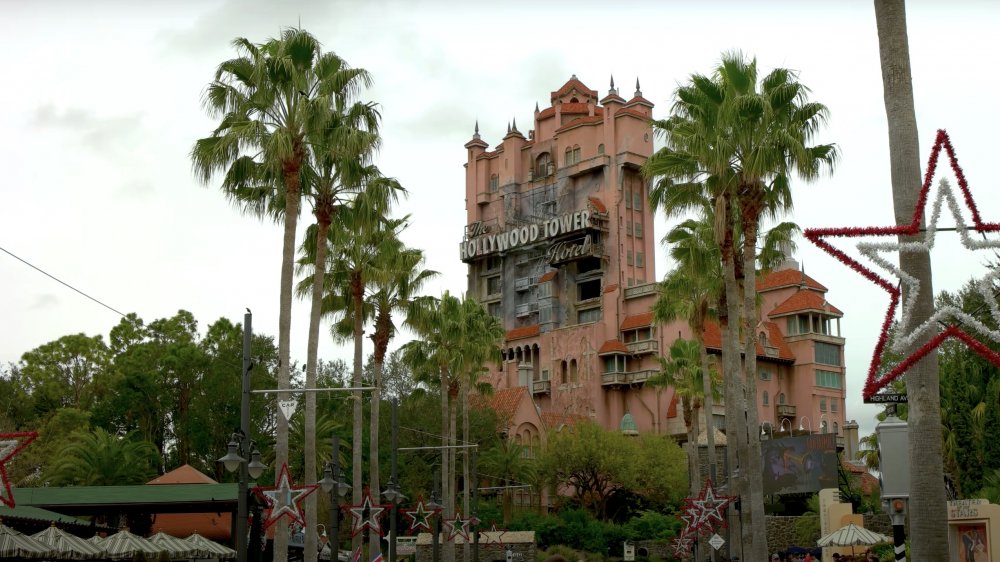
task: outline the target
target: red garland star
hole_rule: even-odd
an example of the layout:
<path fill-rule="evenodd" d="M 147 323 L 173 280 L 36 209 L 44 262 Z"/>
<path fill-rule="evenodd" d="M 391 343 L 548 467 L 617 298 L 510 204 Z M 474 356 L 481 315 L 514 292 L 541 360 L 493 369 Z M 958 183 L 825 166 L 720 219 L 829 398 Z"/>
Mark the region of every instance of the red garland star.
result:
<path fill-rule="evenodd" d="M 446 541 L 451 541 L 457 536 L 461 536 L 466 543 L 469 542 L 469 527 L 477 522 L 474 518 L 463 519 L 462 515 L 459 511 L 452 519 L 443 519 L 443 524 L 447 531 Z"/>
<path fill-rule="evenodd" d="M 482 538 L 481 542 L 485 545 L 494 544 L 499 544 L 502 549 L 504 544 L 501 537 L 508 531 L 505 529 L 498 529 L 496 523 L 492 522 L 489 530 L 481 531 L 480 534 Z"/>
<path fill-rule="evenodd" d="M 6 464 L 32 442 L 38 436 L 38 432 L 16 432 L 12 433 L 0 433 L 0 482 L 2 482 L 2 487 L 0 487 L 0 502 L 13 509 L 16 505 L 6 468 Z"/>
<path fill-rule="evenodd" d="M 380 518 L 384 512 L 391 508 L 391 504 L 375 504 L 370 491 L 366 488 L 364 494 L 363 502 L 359 505 L 346 506 L 342 509 L 349 511 L 352 518 L 352 538 L 366 529 L 370 529 L 380 536 L 384 536 Z"/>
<path fill-rule="evenodd" d="M 301 505 L 305 498 L 319 487 L 315 484 L 309 485 L 291 485 L 287 463 L 283 464 L 276 480 L 276 485 L 267 487 L 254 486 L 253 491 L 267 506 L 263 527 L 266 530 L 284 516 L 301 525 L 305 526 L 305 520 Z"/>
<path fill-rule="evenodd" d="M 829 243 L 825 238 L 857 238 L 908 235 L 917 235 L 920 230 L 920 222 L 925 210 L 930 186 L 935 173 L 941 149 L 944 148 L 962 193 L 967 207 L 971 212 L 974 226 L 969 229 L 980 233 L 1000 232 L 1000 223 L 983 223 L 962 170 L 959 165 L 948 135 L 944 130 L 938 130 L 935 142 L 930 155 L 922 186 L 910 224 L 884 227 L 850 227 L 805 229 L 804 236 L 816 245 L 890 294 L 890 303 L 884 318 L 879 338 L 874 350 L 862 396 L 867 399 L 881 390 L 950 337 L 961 340 L 972 350 L 994 365 L 1000 368 L 1000 355 L 995 352 L 954 324 L 950 324 L 941 332 L 901 361 L 897 366 L 883 376 L 877 377 L 889 332 L 900 299 L 901 291 L 897 286 Z"/>
<path fill-rule="evenodd" d="M 684 513 L 681 517 L 686 523 L 685 528 L 682 535 L 692 537 L 699 531 L 712 532 L 715 528 L 715 524 L 726 525 L 724 514 L 726 507 L 736 500 L 736 496 L 725 496 L 717 495 L 710 479 L 707 479 L 697 498 L 685 498 L 684 503 Z"/>
<path fill-rule="evenodd" d="M 427 510 L 427 506 L 424 502 L 422 497 L 418 497 L 417 503 L 415 509 L 405 510 L 401 511 L 410 521 L 409 531 L 424 529 L 429 532 L 433 532 L 429 520 L 436 515 L 440 514 L 442 509 L 439 507 Z"/>
<path fill-rule="evenodd" d="M 685 560 L 690 558 L 694 540 L 694 533 L 690 533 L 686 535 L 681 535 L 675 538 L 673 544 L 673 552 L 675 557 L 680 559 Z"/>

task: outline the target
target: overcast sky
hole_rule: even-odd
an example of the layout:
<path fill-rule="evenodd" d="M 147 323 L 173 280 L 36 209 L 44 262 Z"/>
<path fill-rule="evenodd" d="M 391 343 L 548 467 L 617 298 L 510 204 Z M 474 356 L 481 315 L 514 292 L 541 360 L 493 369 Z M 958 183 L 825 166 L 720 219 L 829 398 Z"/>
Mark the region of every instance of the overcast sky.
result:
<path fill-rule="evenodd" d="M 466 269 L 457 256 L 464 223 L 464 147 L 478 118 L 483 139 L 495 146 L 512 117 L 527 131 L 536 102 L 546 108 L 549 94 L 574 74 L 603 97 L 612 73 L 625 98 L 631 97 L 636 77 L 659 118 L 668 113 L 674 88 L 693 72 L 709 72 L 723 51 L 738 49 L 755 56 L 764 70 L 780 66 L 798 70 L 814 99 L 830 107 L 831 121 L 820 140 L 839 143 L 843 158 L 835 175 L 810 185 L 795 183 L 795 221 L 803 227 L 889 225 L 892 221 L 886 130 L 874 13 L 871 2 L 526 2 L 484 3 L 307 1 L 0 2 L 0 38 L 5 79 L 0 90 L 0 153 L 5 174 L 0 186 L 0 246 L 121 311 L 135 312 L 147 321 L 190 309 L 203 327 L 224 315 L 238 322 L 245 308 L 254 310 L 256 330 L 276 335 L 281 227 L 238 215 L 214 185 L 202 186 L 192 175 L 188 158 L 192 143 L 214 127 L 199 103 L 218 63 L 233 55 L 229 42 L 239 35 L 258 43 L 299 22 L 352 65 L 368 69 L 376 81 L 367 98 L 382 104 L 384 144 L 378 164 L 411 192 L 401 211 L 413 215 L 406 241 L 427 251 L 427 266 L 443 273 L 427 292 L 464 291 Z M 994 175 L 996 115 L 985 105 L 996 93 L 995 62 L 1000 6 L 987 2 L 910 2 L 908 24 L 922 157 L 925 161 L 937 128 L 948 128 L 985 220 L 1000 220 L 1000 196 Z M 0 252 L 0 364 L 18 360 L 23 352 L 69 333 L 106 334 L 121 318 Z M 870 433 L 877 408 L 861 406 L 861 389 L 887 301 L 884 293 L 803 240 L 798 256 L 807 272 L 829 288 L 828 300 L 845 312 L 841 330 L 847 339 L 847 413 Z M 954 289 L 983 270 L 979 254 L 958 257 L 943 233 L 934 255 L 935 290 Z M 293 356 L 304 362 L 308 305 L 298 300 L 293 310 Z M 324 337 L 319 351 L 323 359 L 349 358 L 349 353 Z M 671 268 L 661 250 L 655 266 L 659 278 Z M 662 237 L 669 225 L 658 219 L 656 237 Z"/>

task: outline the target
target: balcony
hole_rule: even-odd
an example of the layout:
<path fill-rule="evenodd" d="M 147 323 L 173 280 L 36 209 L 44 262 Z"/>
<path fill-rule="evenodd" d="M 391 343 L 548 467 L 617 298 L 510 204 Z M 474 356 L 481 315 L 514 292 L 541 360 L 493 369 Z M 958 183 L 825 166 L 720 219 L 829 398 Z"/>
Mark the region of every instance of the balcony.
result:
<path fill-rule="evenodd" d="M 623 372 L 616 373 L 606 373 L 602 374 L 602 386 L 622 386 L 628 384 L 628 374 Z"/>
<path fill-rule="evenodd" d="M 658 340 L 645 340 L 643 341 L 630 342 L 626 343 L 629 353 L 637 355 L 652 353 L 658 353 L 659 351 Z"/>
<path fill-rule="evenodd" d="M 658 371 L 653 369 L 646 369 L 644 370 L 635 371 L 627 373 L 628 377 L 628 382 L 631 384 L 644 384 L 648 379 L 657 375 Z"/>
<path fill-rule="evenodd" d="M 526 303 L 520 304 L 515 307 L 515 315 L 518 317 L 524 317 L 538 311 L 538 305 L 537 301 L 532 303 Z"/>
<path fill-rule="evenodd" d="M 775 405 L 775 411 L 776 417 L 780 419 L 784 417 L 788 418 L 792 418 L 796 417 L 796 406 L 792 405 Z"/>
<path fill-rule="evenodd" d="M 484 205 L 489 204 L 492 200 L 492 192 L 479 192 L 476 197 L 477 205 Z"/>
<path fill-rule="evenodd" d="M 647 283 L 647 284 L 630 287 L 625 289 L 625 299 L 638 298 L 647 295 L 656 294 L 658 286 L 656 283 Z"/>
<path fill-rule="evenodd" d="M 537 283 L 536 279 L 533 277 L 524 277 L 522 278 L 517 278 L 515 281 L 515 290 L 519 292 L 528 290 Z"/>
<path fill-rule="evenodd" d="M 532 395 L 551 394 L 551 380 L 541 380 L 539 381 L 533 381 L 531 390 Z"/>

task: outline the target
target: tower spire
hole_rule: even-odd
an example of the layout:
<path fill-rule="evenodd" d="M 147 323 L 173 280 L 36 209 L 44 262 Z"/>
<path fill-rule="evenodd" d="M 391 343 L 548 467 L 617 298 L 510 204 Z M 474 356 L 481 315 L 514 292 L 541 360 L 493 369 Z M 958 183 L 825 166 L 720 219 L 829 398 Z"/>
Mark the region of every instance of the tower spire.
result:
<path fill-rule="evenodd" d="M 642 93 L 640 87 L 639 79 L 637 76 L 636 81 L 636 88 L 634 96 L 637 97 L 642 97 Z"/>
<path fill-rule="evenodd" d="M 539 113 L 539 105 L 537 101 L 536 100 L 535 110 L 534 110 L 536 114 Z"/>
<path fill-rule="evenodd" d="M 481 139 L 479 131 L 478 119 L 476 119 L 474 131 L 473 139 L 477 140 Z"/>
<path fill-rule="evenodd" d="M 514 117 L 513 120 L 513 124 L 511 130 L 513 132 L 517 132 L 516 121 L 516 117 Z"/>
<path fill-rule="evenodd" d="M 610 79 L 610 84 L 609 95 L 617 95 L 617 90 L 616 90 L 614 81 L 613 74 L 611 74 Z"/>
<path fill-rule="evenodd" d="M 511 126 L 510 122 L 508 122 L 507 127 L 507 133 L 509 134 L 511 131 Z"/>

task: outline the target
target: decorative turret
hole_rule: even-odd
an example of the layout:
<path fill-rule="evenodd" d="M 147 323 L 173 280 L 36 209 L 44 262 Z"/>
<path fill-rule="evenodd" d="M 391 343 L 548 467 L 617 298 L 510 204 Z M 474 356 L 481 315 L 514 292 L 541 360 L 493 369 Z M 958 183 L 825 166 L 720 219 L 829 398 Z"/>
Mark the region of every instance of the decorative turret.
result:
<path fill-rule="evenodd" d="M 479 131 L 478 119 L 477 121 L 476 119 L 474 131 L 474 134 L 471 140 L 464 145 L 466 148 L 471 150 L 477 147 L 483 150 L 489 146 L 486 142 L 482 140 Z"/>
<path fill-rule="evenodd" d="M 607 96 L 600 100 L 600 103 L 605 106 L 607 106 L 611 103 L 615 103 L 624 104 L 625 100 L 620 97 L 618 91 L 615 86 L 613 75 L 611 75 L 610 82 L 610 87 Z"/>

